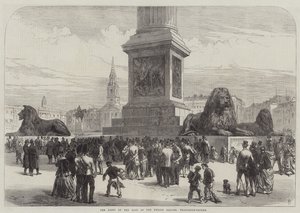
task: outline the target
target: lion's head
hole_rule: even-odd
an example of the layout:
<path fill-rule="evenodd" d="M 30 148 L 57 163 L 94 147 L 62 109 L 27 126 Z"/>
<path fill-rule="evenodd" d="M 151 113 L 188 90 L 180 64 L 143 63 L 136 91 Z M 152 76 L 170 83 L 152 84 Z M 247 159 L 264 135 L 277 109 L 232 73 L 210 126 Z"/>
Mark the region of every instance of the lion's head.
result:
<path fill-rule="evenodd" d="M 262 109 L 257 116 L 256 119 L 255 123 L 258 124 L 262 131 L 263 129 L 264 133 L 268 134 L 273 132 L 273 123 L 272 116 L 269 110 L 267 109 Z"/>
<path fill-rule="evenodd" d="M 203 113 L 201 115 L 202 128 L 207 131 L 213 127 L 220 128 L 220 129 L 229 130 L 237 125 L 236 116 L 234 108 L 234 104 L 231 96 L 227 88 L 215 88 L 212 92 L 205 105 Z"/>
<path fill-rule="evenodd" d="M 227 88 L 215 88 L 212 92 L 206 103 L 204 110 L 210 112 L 215 111 L 213 112 L 218 111 L 221 113 L 224 111 L 230 110 L 234 109 L 234 104 L 232 100 L 231 96 Z"/>
<path fill-rule="evenodd" d="M 25 120 L 27 121 L 31 120 L 29 121 L 35 120 L 36 117 L 38 117 L 37 111 L 32 107 L 28 105 L 23 105 L 24 108 L 23 109 L 19 114 L 18 112 L 19 120 Z"/>

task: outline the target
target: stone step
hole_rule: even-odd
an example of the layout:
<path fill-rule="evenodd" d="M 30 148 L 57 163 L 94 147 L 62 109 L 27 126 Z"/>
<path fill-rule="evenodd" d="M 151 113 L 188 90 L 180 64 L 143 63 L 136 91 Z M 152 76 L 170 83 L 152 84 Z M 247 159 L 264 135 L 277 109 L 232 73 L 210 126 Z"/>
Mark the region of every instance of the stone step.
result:
<path fill-rule="evenodd" d="M 112 119 L 112 127 L 119 126 L 161 126 L 168 125 L 175 126 L 179 126 L 180 124 L 180 117 L 176 116 L 170 116 L 166 117 L 132 117 Z"/>
<path fill-rule="evenodd" d="M 129 107 L 124 106 L 122 112 L 122 116 L 125 117 L 145 117 L 151 116 L 149 117 L 156 116 L 154 117 L 161 116 L 174 116 L 175 114 L 175 107 L 173 106 L 155 107 L 131 107 L 133 106 Z"/>
<path fill-rule="evenodd" d="M 158 127 L 151 126 L 153 127 L 141 126 L 128 126 L 120 127 L 122 126 L 114 127 L 104 127 L 103 130 L 103 135 L 113 135 L 132 136 L 143 136 L 147 135 L 164 136 L 178 136 L 181 126 L 164 126 Z"/>

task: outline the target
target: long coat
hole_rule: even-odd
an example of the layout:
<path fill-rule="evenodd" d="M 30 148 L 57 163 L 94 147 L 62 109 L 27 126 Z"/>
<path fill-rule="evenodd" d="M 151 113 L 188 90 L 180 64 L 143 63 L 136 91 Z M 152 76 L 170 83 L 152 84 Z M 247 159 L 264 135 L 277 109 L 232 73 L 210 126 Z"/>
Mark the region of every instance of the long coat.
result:
<path fill-rule="evenodd" d="M 25 169 L 29 168 L 29 147 L 26 145 L 24 145 L 23 148 L 24 153 L 23 160 L 23 166 Z"/>
<path fill-rule="evenodd" d="M 48 141 L 48 143 L 46 145 L 46 155 L 51 155 L 49 156 L 53 155 L 54 142 L 52 141 Z"/>
<path fill-rule="evenodd" d="M 39 168 L 39 156 L 37 147 L 35 145 L 31 145 L 30 147 L 29 145 L 29 164 L 30 168 L 35 169 Z"/>

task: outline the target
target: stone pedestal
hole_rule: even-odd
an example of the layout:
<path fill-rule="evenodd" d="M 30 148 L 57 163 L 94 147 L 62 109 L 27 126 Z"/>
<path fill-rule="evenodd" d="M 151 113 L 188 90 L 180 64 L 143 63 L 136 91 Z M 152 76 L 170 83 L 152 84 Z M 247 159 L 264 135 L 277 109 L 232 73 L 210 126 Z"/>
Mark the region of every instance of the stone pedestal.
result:
<path fill-rule="evenodd" d="M 127 53 L 129 58 L 128 62 L 129 74 L 128 78 L 129 88 L 128 103 L 122 108 L 122 119 L 112 119 L 112 127 L 108 128 L 103 128 L 104 135 L 150 135 L 154 136 L 167 135 L 178 135 L 182 123 L 189 111 L 183 102 L 183 83 L 184 57 L 188 56 L 190 51 L 185 45 L 181 37 L 177 31 L 177 7 L 139 7 L 137 13 L 137 30 L 135 35 L 131 36 L 129 41 L 123 45 L 123 51 Z"/>
<path fill-rule="evenodd" d="M 75 135 L 83 135 L 83 121 L 79 118 L 77 119 L 76 117 L 75 122 Z"/>

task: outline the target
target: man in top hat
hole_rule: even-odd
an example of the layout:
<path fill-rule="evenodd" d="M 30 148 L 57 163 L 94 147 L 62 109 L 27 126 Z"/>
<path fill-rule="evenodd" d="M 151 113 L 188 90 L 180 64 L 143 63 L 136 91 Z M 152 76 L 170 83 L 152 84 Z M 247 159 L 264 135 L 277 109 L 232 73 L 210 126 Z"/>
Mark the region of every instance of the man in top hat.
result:
<path fill-rule="evenodd" d="M 257 145 L 256 141 L 252 141 L 252 142 L 249 149 L 252 154 L 253 158 L 254 158 L 255 162 L 258 162 L 259 155 L 260 151 L 258 151 L 259 149 Z"/>
<path fill-rule="evenodd" d="M 272 143 L 272 138 L 269 134 L 267 137 L 266 144 L 266 151 L 273 152 L 274 151 Z"/>
<path fill-rule="evenodd" d="M 34 143 L 33 139 L 30 140 L 30 145 L 28 149 L 29 155 L 29 172 L 30 176 L 33 176 L 33 170 L 36 169 L 36 173 L 37 175 L 42 174 L 39 171 L 39 155 L 38 150 Z"/>
<path fill-rule="evenodd" d="M 206 137 L 206 136 L 203 135 L 202 137 L 201 148 L 201 161 L 204 163 L 208 163 L 209 161 L 209 157 L 210 151 L 209 147 L 210 147 L 209 143 Z"/>
<path fill-rule="evenodd" d="M 19 160 L 22 165 L 23 162 L 22 158 L 23 150 L 22 142 L 19 140 L 16 146 L 16 164 L 18 164 Z"/>
<path fill-rule="evenodd" d="M 181 150 L 173 140 L 172 142 L 172 148 L 173 152 L 172 159 L 172 182 L 171 180 L 172 184 L 174 184 L 179 185 L 179 181 L 180 167 L 180 162 L 182 158 L 182 152 Z"/>
<path fill-rule="evenodd" d="M 254 161 L 252 154 L 248 148 L 248 141 L 243 141 L 242 147 L 244 148 L 239 152 L 239 154 L 237 160 L 236 168 L 237 172 L 237 178 L 236 195 L 240 195 L 240 189 L 241 181 L 243 185 L 242 176 L 243 174 L 245 178 L 246 188 L 245 192 L 247 197 L 249 197 L 250 193 L 249 186 L 250 181 L 249 180 L 249 161 Z M 256 192 L 254 191 L 256 190 L 252 189 L 252 193 Z"/>
<path fill-rule="evenodd" d="M 280 137 L 279 141 L 275 142 L 274 146 L 274 150 L 275 160 L 273 162 L 273 169 L 274 167 L 275 162 L 277 162 L 279 170 L 279 174 L 282 175 L 284 171 L 283 163 L 284 155 L 284 141 L 283 137 Z"/>

